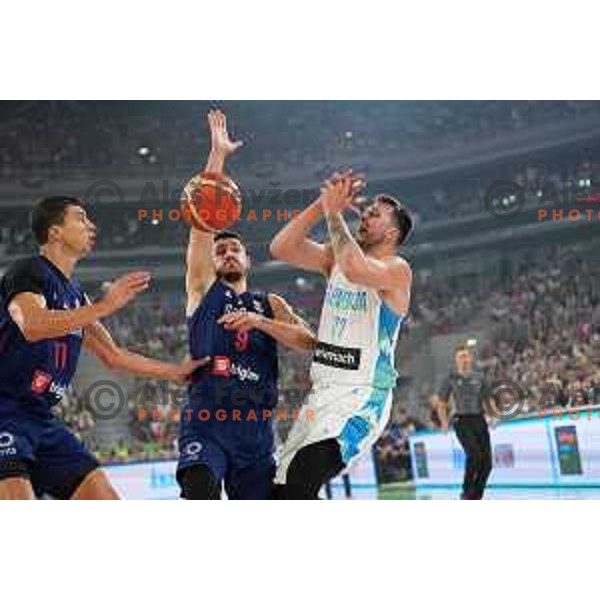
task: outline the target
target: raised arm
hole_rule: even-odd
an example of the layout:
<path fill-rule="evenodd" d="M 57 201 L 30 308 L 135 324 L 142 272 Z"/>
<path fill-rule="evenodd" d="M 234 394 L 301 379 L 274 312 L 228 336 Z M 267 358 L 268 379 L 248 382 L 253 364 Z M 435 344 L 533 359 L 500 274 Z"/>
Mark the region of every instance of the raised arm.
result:
<path fill-rule="evenodd" d="M 338 178 L 333 178 L 325 184 L 321 199 L 327 222 L 331 245 L 335 262 L 347 279 L 353 283 L 366 286 L 385 293 L 392 307 L 403 315 L 407 313 L 410 302 L 410 293 L 412 282 L 412 271 L 406 260 L 397 256 L 382 258 L 375 258 L 366 254 L 351 233 L 342 213 L 354 203 L 353 180 L 351 175 L 346 174 Z"/>
<path fill-rule="evenodd" d="M 213 233 L 208 231 L 201 231 L 191 226 L 186 256 L 186 290 L 188 297 L 188 307 L 197 304 L 216 278 L 212 257 Z M 208 119 L 211 135 L 211 150 L 205 168 L 203 172 L 223 173 L 226 158 L 241 146 L 243 142 L 232 142 L 229 138 L 226 126 L 226 116 L 220 111 L 214 110 L 209 112 Z M 187 184 L 184 190 L 184 197 L 191 197 L 199 185 L 201 172 L 194 175 Z"/>
<path fill-rule="evenodd" d="M 335 259 L 331 245 L 318 243 L 308 237 L 312 228 L 324 217 L 324 208 L 323 199 L 328 190 L 327 183 L 321 190 L 320 196 L 300 214 L 289 222 L 275 237 L 270 244 L 270 250 L 272 257 L 284 261 L 294 266 L 329 275 Z M 364 186 L 364 181 L 360 175 L 354 175 L 351 170 L 344 173 L 334 173 L 330 180 L 347 179 L 352 199 Z"/>
<path fill-rule="evenodd" d="M 312 240 L 308 236 L 313 228 L 323 216 L 323 212 L 320 196 L 296 217 L 290 220 L 273 239 L 270 245 L 270 252 L 273 258 L 284 261 L 292 265 L 306 270 L 320 272 L 328 276 L 333 263 L 333 254 L 330 247 Z"/>

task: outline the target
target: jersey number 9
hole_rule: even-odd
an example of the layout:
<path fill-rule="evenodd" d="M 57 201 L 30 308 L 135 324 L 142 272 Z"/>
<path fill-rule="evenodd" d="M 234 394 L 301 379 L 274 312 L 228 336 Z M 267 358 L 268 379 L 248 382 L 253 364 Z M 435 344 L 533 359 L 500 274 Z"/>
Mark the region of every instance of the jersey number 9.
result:
<path fill-rule="evenodd" d="M 240 352 L 244 352 L 247 350 L 249 342 L 249 331 L 238 331 L 235 338 L 234 345 L 236 351 Z"/>

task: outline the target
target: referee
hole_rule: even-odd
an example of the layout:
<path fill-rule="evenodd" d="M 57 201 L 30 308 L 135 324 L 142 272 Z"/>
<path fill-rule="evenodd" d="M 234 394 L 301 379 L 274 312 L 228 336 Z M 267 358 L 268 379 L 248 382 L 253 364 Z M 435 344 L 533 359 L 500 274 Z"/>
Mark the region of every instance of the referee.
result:
<path fill-rule="evenodd" d="M 484 400 L 490 397 L 490 391 L 484 377 L 483 373 L 473 370 L 473 356 L 469 346 L 461 345 L 455 349 L 454 359 L 455 367 L 443 382 L 437 397 L 437 411 L 443 429 L 447 429 L 450 421 L 466 455 L 466 465 L 461 499 L 476 500 L 482 499 L 487 481 L 492 470 L 492 460 L 489 430 L 484 414 Z"/>

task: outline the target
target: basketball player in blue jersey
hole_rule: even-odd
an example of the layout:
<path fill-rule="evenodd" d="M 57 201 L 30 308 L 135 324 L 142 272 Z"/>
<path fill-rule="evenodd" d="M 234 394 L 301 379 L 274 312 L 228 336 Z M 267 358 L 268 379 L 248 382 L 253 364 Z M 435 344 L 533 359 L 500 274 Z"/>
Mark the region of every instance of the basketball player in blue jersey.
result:
<path fill-rule="evenodd" d="M 82 344 L 97 356 L 106 367 L 138 375 L 182 383 L 205 361 L 187 361 L 181 365 L 169 364 L 142 357 L 117 346 L 99 320 L 122 308 L 148 287 L 149 273 L 133 272 L 116 280 L 98 302 L 92 303 L 72 276 L 77 261 L 90 252 L 95 240 L 95 227 L 88 217 L 81 201 L 75 198 L 57 196 L 43 199 L 32 211 L 32 229 L 41 250 L 38 255 L 15 262 L 0 280 L 0 499 L 31 499 L 45 495 L 60 499 L 117 499 L 118 495 L 92 455 L 69 429 L 51 412 L 51 407 L 60 401 L 74 374 Z"/>
<path fill-rule="evenodd" d="M 276 483 L 283 486 L 282 498 L 291 499 L 316 499 L 322 486 L 370 450 L 388 421 L 397 374 L 394 367 L 395 346 L 409 307 L 412 274 L 408 262 L 397 255 L 398 247 L 404 242 L 412 227 L 411 217 L 395 198 L 379 195 L 362 214 L 356 237 L 352 235 L 342 214 L 345 209 L 353 207 L 355 192 L 363 185 L 360 179 L 348 172 L 334 177 L 322 188 L 320 197 L 297 218 L 287 224 L 271 243 L 271 255 L 299 267 L 323 273 L 328 280 L 311 370 L 312 388 L 303 410 L 314 414 L 312 421 L 300 418 L 294 425 L 279 456 Z M 308 239 L 310 230 L 324 213 L 331 242 L 325 246 Z"/>
<path fill-rule="evenodd" d="M 220 499 L 223 485 L 229 499 L 270 499 L 274 472 L 274 440 L 271 417 L 278 399 L 277 380 L 277 341 L 292 349 L 305 350 L 314 347 L 315 335 L 279 295 L 248 291 L 247 278 L 251 260 L 241 238 L 237 233 L 223 231 L 215 235 L 192 228 L 188 244 L 186 281 L 189 345 L 191 357 L 211 357 L 211 362 L 192 382 L 189 388 L 188 404 L 182 412 L 179 444 L 180 454 L 177 477 L 184 499 Z M 225 116 L 219 111 L 211 111 L 208 117 L 212 138 L 212 147 L 205 171 L 222 174 L 225 160 L 241 144 L 232 142 L 227 134 Z M 185 188 L 190 195 L 197 183 L 196 175 Z"/>

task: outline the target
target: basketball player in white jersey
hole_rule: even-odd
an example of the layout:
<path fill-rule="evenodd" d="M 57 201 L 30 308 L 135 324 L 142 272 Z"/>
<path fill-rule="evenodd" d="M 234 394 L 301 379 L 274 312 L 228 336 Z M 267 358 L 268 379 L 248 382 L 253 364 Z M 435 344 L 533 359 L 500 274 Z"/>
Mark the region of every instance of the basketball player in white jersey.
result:
<path fill-rule="evenodd" d="M 377 196 L 362 214 L 356 236 L 352 235 L 342 214 L 345 210 L 354 206 L 354 196 L 363 183 L 349 171 L 327 181 L 318 199 L 282 229 L 271 243 L 270 249 L 273 256 L 300 268 L 321 272 L 329 278 L 321 315 L 317 343 L 311 368 L 312 387 L 303 410 L 313 410 L 314 420 L 297 420 L 279 455 L 276 484 L 284 485 L 279 496 L 288 499 L 316 499 L 322 485 L 348 467 L 371 448 L 388 422 L 397 374 L 394 367 L 395 346 L 409 307 L 412 273 L 408 262 L 397 255 L 398 248 L 406 239 L 412 228 L 412 218 L 398 200 L 386 195 Z M 327 220 L 330 242 L 322 245 L 308 238 L 309 232 L 323 214 Z"/>

